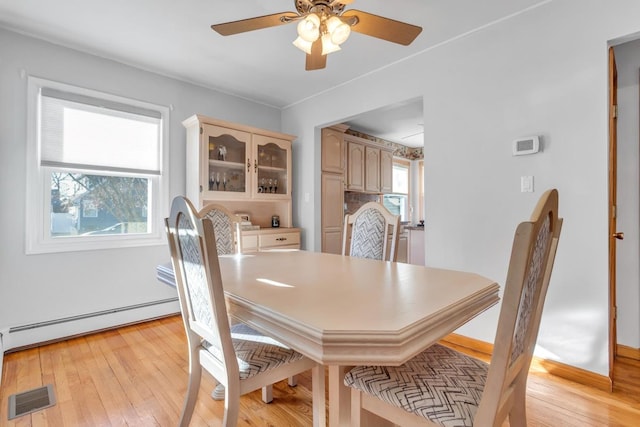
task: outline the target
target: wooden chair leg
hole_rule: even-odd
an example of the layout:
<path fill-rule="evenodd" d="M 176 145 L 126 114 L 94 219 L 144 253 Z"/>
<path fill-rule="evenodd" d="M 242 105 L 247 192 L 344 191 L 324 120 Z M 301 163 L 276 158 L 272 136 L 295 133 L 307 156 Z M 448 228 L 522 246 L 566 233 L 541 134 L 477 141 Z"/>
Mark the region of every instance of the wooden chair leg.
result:
<path fill-rule="evenodd" d="M 313 427 L 326 427 L 326 416 L 325 393 L 325 374 L 323 365 L 316 365 L 312 370 L 312 395 L 313 417 Z"/>
<path fill-rule="evenodd" d="M 361 393 L 357 390 L 354 387 L 351 391 L 351 427 L 361 427 Z"/>
<path fill-rule="evenodd" d="M 527 427 L 526 414 L 526 377 L 525 380 L 518 380 L 518 381 L 513 392 L 513 404 L 508 415 L 510 427 Z"/>
<path fill-rule="evenodd" d="M 196 402 L 201 380 L 201 367 L 198 362 L 195 366 L 191 366 L 186 395 L 180 420 L 179 427 L 188 427 L 192 417 Z"/>
<path fill-rule="evenodd" d="M 222 427 L 234 427 L 237 425 L 239 414 L 240 399 L 240 395 L 239 384 L 236 386 L 231 385 L 225 388 L 225 406 Z"/>
<path fill-rule="evenodd" d="M 264 403 L 271 403 L 273 400 L 273 385 L 269 385 L 262 388 L 262 399 Z"/>

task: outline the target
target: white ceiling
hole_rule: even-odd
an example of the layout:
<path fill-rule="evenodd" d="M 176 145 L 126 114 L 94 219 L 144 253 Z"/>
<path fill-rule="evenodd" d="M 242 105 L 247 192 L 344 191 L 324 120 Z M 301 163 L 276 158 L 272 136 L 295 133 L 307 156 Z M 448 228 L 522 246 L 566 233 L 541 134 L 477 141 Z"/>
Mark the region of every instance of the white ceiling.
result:
<path fill-rule="evenodd" d="M 165 75 L 229 93 L 272 106 L 283 108 L 425 50 L 513 15 L 545 0 L 359 0 L 347 7 L 361 10 L 423 27 L 423 31 L 413 43 L 407 47 L 355 33 L 344 43 L 342 51 L 329 55 L 326 70 L 304 71 L 305 55 L 291 44 L 296 36 L 295 23 L 226 37 L 221 36 L 210 29 L 211 24 L 219 23 L 286 11 L 295 11 L 294 0 L 192 0 L 186 1 L 164 0 L 0 0 L 0 26 L 8 29 Z M 390 108 L 369 119 L 366 114 L 350 122 L 355 127 L 370 128 L 369 134 L 411 146 L 408 135 L 417 133 L 416 116 L 422 117 L 422 100 L 398 105 L 399 113 Z M 391 131 L 393 124 L 384 122 L 393 116 L 396 123 L 406 123 L 396 131 Z M 407 115 L 404 121 L 398 117 L 400 111 Z M 373 128 L 381 123 L 385 126 Z"/>

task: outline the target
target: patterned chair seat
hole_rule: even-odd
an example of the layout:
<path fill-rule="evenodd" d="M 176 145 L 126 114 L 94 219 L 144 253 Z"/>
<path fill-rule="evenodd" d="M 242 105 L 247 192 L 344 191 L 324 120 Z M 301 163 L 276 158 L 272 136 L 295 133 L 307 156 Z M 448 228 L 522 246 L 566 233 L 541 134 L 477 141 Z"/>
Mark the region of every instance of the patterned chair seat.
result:
<path fill-rule="evenodd" d="M 353 369 L 344 377 L 345 384 L 408 411 L 441 425 L 449 427 L 473 426 L 473 420 L 480 403 L 489 368 L 488 364 L 441 345 L 435 344 L 403 365 L 399 366 L 360 366 Z"/>
<path fill-rule="evenodd" d="M 240 378 L 246 379 L 279 366 L 300 360 L 304 357 L 296 351 L 290 349 L 277 341 L 256 331 L 245 324 L 237 324 L 232 326 L 231 331 L 233 346 L 235 350 L 239 368 Z M 222 356 L 219 348 L 213 346 L 204 340 L 202 346 L 217 359 L 220 361 Z"/>

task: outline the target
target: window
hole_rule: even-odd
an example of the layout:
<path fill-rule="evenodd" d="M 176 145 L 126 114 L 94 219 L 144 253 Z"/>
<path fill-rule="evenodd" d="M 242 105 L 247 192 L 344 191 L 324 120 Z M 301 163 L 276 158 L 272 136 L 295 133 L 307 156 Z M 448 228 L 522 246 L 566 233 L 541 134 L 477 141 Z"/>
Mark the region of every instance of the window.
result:
<path fill-rule="evenodd" d="M 383 203 L 390 212 L 396 215 L 400 215 L 400 221 L 409 221 L 409 188 L 410 176 L 409 171 L 410 166 L 409 162 L 398 160 L 394 160 L 392 174 L 393 179 L 392 186 L 392 193 L 383 195 Z"/>
<path fill-rule="evenodd" d="M 29 119 L 27 185 L 27 253 L 37 253 L 163 244 L 162 212 L 167 212 L 168 189 L 163 144 L 167 136 L 168 108 L 29 77 Z"/>

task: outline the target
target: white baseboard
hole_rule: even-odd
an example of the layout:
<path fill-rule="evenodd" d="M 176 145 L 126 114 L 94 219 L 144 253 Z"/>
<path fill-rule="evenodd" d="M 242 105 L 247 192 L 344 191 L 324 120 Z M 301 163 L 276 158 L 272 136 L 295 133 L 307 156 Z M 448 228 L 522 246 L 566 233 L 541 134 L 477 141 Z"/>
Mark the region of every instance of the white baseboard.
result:
<path fill-rule="evenodd" d="M 2 349 L 0 355 L 9 350 L 32 346 L 44 343 L 115 327 L 122 325 L 140 322 L 181 312 L 177 298 L 171 298 L 166 300 L 156 301 L 84 314 L 32 324 L 8 327 L 2 337 Z"/>

